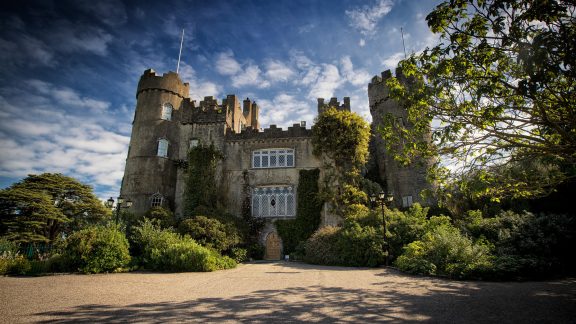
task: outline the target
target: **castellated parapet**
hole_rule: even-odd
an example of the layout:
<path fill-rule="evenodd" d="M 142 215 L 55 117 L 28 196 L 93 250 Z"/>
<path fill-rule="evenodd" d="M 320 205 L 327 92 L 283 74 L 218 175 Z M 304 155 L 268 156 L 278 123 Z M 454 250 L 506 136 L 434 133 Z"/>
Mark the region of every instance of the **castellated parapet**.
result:
<path fill-rule="evenodd" d="M 318 114 L 320 114 L 329 108 L 335 108 L 338 110 L 351 111 L 350 104 L 350 98 L 348 97 L 344 97 L 343 99 L 344 103 L 342 104 L 338 101 L 336 97 L 332 97 L 328 103 L 326 103 L 324 98 L 319 98 L 317 99 L 318 103 Z"/>
<path fill-rule="evenodd" d="M 137 90 L 136 95 L 137 99 L 140 93 L 144 91 L 154 90 L 165 91 L 170 92 L 178 96 L 183 99 L 189 97 L 189 83 L 183 83 L 180 79 L 177 73 L 171 72 L 166 73 L 161 76 L 156 75 L 156 72 L 152 69 L 147 69 L 143 74 L 140 79 Z"/>

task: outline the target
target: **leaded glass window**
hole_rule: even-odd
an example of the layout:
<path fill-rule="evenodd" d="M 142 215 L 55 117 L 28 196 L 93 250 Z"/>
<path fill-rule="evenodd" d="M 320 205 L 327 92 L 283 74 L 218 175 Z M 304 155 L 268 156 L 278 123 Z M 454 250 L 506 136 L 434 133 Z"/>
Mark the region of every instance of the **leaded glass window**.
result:
<path fill-rule="evenodd" d="M 293 188 L 290 186 L 269 186 L 267 187 L 257 187 L 253 189 L 252 196 L 252 215 L 255 217 L 291 217 L 295 216 L 295 194 Z"/>

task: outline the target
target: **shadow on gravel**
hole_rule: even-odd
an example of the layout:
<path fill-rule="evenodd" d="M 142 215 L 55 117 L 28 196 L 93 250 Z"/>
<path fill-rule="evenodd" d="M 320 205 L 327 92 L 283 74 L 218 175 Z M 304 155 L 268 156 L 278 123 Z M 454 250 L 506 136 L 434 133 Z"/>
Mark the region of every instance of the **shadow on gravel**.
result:
<path fill-rule="evenodd" d="M 429 289 L 418 285 L 419 277 L 409 283 L 398 282 L 374 286 L 375 290 L 363 290 L 321 287 L 317 286 L 292 288 L 280 290 L 261 290 L 245 295 L 228 298 L 201 298 L 184 302 L 142 303 L 119 307 L 107 305 L 84 305 L 65 311 L 38 313 L 34 315 L 51 317 L 47 322 L 66 323 L 84 323 L 105 322 L 109 323 L 140 322 L 218 322 L 225 321 L 266 323 L 289 322 L 378 322 L 421 321 L 471 323 L 491 322 L 497 323 L 576 323 L 576 281 L 517 283 L 482 283 L 458 282 L 438 279 Z"/>

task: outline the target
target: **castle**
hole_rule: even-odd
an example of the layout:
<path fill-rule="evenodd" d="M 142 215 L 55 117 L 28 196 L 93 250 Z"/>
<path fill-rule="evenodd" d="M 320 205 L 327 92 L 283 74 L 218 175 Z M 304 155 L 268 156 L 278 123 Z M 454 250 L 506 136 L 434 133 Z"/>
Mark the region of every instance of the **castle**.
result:
<path fill-rule="evenodd" d="M 190 148 L 200 145 L 212 145 L 225 156 L 217 167 L 216 179 L 229 213 L 240 216 L 243 199 L 243 190 L 247 185 L 251 190 L 251 208 L 253 216 L 266 218 L 267 223 L 261 239 L 267 249 L 267 256 L 272 259 L 280 257 L 281 243 L 274 227 L 274 220 L 296 217 L 296 193 L 300 170 L 318 168 L 322 177 L 323 168 L 322 159 L 312 154 L 311 131 L 303 121 L 284 130 L 273 125 L 260 131 L 258 104 L 248 99 L 241 101 L 234 95 L 229 95 L 219 103 L 212 97 L 205 97 L 200 103 L 190 99 L 188 83 L 182 82 L 177 73 L 169 72 L 160 76 L 150 69 L 141 76 L 136 93 L 137 100 L 130 143 L 121 190 L 121 196 L 133 202 L 130 212 L 141 215 L 154 206 L 162 206 L 173 211 L 176 217 L 183 217 L 183 202 L 185 189 L 185 170 L 179 162 L 186 161 Z M 427 187 L 423 167 L 400 168 L 387 153 L 379 136 L 373 136 L 370 146 L 371 164 L 376 170 L 381 184 L 389 191 L 394 193 L 396 205 L 406 207 L 419 200 L 420 191 Z M 389 70 L 375 77 L 368 87 L 370 110 L 374 121 L 372 125 L 373 131 L 379 126 L 378 120 L 384 113 L 391 113 L 398 118 L 406 118 L 406 113 L 394 100 L 389 100 L 385 80 L 392 76 Z M 324 99 L 318 98 L 318 113 L 328 106 L 350 111 L 350 99 L 345 97 L 342 104 L 332 97 L 328 103 Z M 325 207 L 322 213 L 321 225 L 336 225 L 340 220 Z"/>

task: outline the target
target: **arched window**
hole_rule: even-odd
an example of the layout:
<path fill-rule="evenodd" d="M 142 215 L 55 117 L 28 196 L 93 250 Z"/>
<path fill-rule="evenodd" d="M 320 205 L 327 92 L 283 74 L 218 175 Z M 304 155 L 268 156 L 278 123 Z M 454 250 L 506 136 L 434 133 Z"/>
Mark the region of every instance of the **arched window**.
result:
<path fill-rule="evenodd" d="M 164 198 L 161 193 L 156 193 L 150 197 L 151 208 L 152 207 L 158 207 L 163 205 Z"/>
<path fill-rule="evenodd" d="M 158 145 L 157 156 L 162 157 L 167 157 L 168 155 L 168 148 L 169 144 L 168 140 L 164 139 L 159 139 L 158 141 Z"/>
<path fill-rule="evenodd" d="M 169 103 L 164 103 L 162 107 L 162 110 L 161 119 L 170 121 L 172 116 L 173 106 Z"/>
<path fill-rule="evenodd" d="M 294 167 L 294 150 L 286 148 L 279 148 L 277 149 L 269 149 L 259 150 L 253 151 L 252 156 L 252 168 L 273 168 Z"/>

